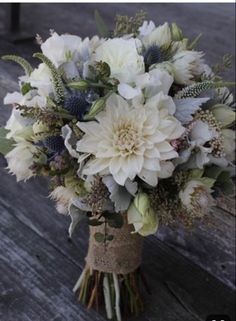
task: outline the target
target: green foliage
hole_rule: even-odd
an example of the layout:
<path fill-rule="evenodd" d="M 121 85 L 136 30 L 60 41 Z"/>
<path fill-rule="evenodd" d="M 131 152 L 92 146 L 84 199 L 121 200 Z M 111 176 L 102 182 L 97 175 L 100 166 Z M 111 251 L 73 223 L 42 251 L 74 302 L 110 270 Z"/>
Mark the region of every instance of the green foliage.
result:
<path fill-rule="evenodd" d="M 90 70 L 97 79 L 102 80 L 107 80 L 109 78 L 110 74 L 110 69 L 109 65 L 106 62 L 100 61 L 99 62 L 95 62 L 94 65 L 90 65 L 89 68 Z"/>
<path fill-rule="evenodd" d="M 51 60 L 41 53 L 36 53 L 32 56 L 39 59 L 44 63 L 45 63 L 50 70 L 51 71 L 52 79 L 53 84 L 55 92 L 56 100 L 59 105 L 63 104 L 64 100 L 64 86 L 62 80 L 61 75 L 58 71 L 54 64 L 53 64 Z"/>
<path fill-rule="evenodd" d="M 88 224 L 91 226 L 98 226 L 103 224 L 105 223 L 97 219 L 90 219 L 89 221 L 88 219 Z"/>
<path fill-rule="evenodd" d="M 105 38 L 109 37 L 109 30 L 105 22 L 104 21 L 104 20 L 100 14 L 98 10 L 95 10 L 94 16 L 97 27 L 97 29 L 101 37 L 105 37 Z"/>
<path fill-rule="evenodd" d="M 0 154 L 5 155 L 9 152 L 14 148 L 15 141 L 11 139 L 7 139 L 6 136 L 8 132 L 6 129 L 1 127 L 0 130 Z"/>
<path fill-rule="evenodd" d="M 94 118 L 98 113 L 104 109 L 105 105 L 105 101 L 107 101 L 103 98 L 105 97 L 101 98 L 95 101 L 91 107 L 91 108 L 88 114 L 86 116 L 85 114 L 84 120 L 90 120 Z"/>
<path fill-rule="evenodd" d="M 31 83 L 24 83 L 21 88 L 21 91 L 22 95 L 26 95 L 32 88 L 30 84 Z"/>
<path fill-rule="evenodd" d="M 116 22 L 115 28 L 113 33 L 114 37 L 121 37 L 124 35 L 128 34 L 132 34 L 135 36 L 137 36 L 139 27 L 142 25 L 147 15 L 148 14 L 144 11 L 142 10 L 138 12 L 137 12 L 135 16 L 133 17 L 124 16 L 120 15 L 117 15 L 115 19 L 115 24 Z"/>
<path fill-rule="evenodd" d="M 94 234 L 94 236 L 95 240 L 99 243 L 105 242 L 105 234 L 98 232 Z"/>
<path fill-rule="evenodd" d="M 123 226 L 124 222 L 124 220 L 122 214 L 118 213 L 114 213 L 105 212 L 101 214 L 103 215 L 102 216 L 106 219 L 105 220 L 110 227 L 115 228 L 121 228 Z"/>
<path fill-rule="evenodd" d="M 174 98 L 178 99 L 187 98 L 197 97 L 202 93 L 210 89 L 214 89 L 224 87 L 231 86 L 235 86 L 235 83 L 233 82 L 215 82 L 206 80 L 206 81 L 201 82 L 188 86 L 184 88 L 176 94 Z"/>
<path fill-rule="evenodd" d="M 19 56 L 15 55 L 5 55 L 1 57 L 3 58 L 1 59 L 5 60 L 9 60 L 13 61 L 17 63 L 24 69 L 25 73 L 25 74 L 29 76 L 33 70 L 33 69 L 29 62 L 23 58 Z"/>
<path fill-rule="evenodd" d="M 67 87 L 74 89 L 83 90 L 87 90 L 89 85 L 87 81 L 83 80 L 79 80 L 81 81 L 74 81 L 67 84 Z"/>
<path fill-rule="evenodd" d="M 215 186 L 219 188 L 225 194 L 230 195 L 234 195 L 235 193 L 235 188 L 231 177 L 232 175 L 230 168 L 227 169 L 219 167 L 215 165 L 206 168 L 204 174 L 205 175 L 214 179 L 216 183 L 215 182 Z"/>
<path fill-rule="evenodd" d="M 213 66 L 212 67 L 212 71 L 217 75 L 219 75 L 226 71 L 227 69 L 231 68 L 232 64 L 232 55 L 228 54 L 225 54 L 222 59 L 222 61 L 218 63 Z"/>
<path fill-rule="evenodd" d="M 193 41 L 189 44 L 187 49 L 190 50 L 195 49 L 195 48 L 198 43 L 198 42 L 202 36 L 202 33 L 201 33 L 193 39 Z"/>

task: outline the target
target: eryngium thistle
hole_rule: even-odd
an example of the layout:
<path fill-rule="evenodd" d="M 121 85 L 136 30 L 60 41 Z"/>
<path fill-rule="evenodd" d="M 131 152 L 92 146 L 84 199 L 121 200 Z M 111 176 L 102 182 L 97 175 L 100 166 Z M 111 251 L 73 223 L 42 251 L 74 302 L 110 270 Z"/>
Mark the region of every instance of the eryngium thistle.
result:
<path fill-rule="evenodd" d="M 51 152 L 61 153 L 65 148 L 64 141 L 62 137 L 60 136 L 50 136 L 46 138 L 43 143 L 44 143 L 44 146 Z"/>
<path fill-rule="evenodd" d="M 151 45 L 147 50 L 144 56 L 144 59 L 145 65 L 149 66 L 151 65 L 159 62 L 161 58 L 161 54 L 160 49 L 157 45 Z"/>
<path fill-rule="evenodd" d="M 64 108 L 71 114 L 75 116 L 78 120 L 82 120 L 85 113 L 88 111 L 89 103 L 87 102 L 85 94 L 81 93 L 79 94 L 74 94 L 66 98 L 65 101 Z"/>

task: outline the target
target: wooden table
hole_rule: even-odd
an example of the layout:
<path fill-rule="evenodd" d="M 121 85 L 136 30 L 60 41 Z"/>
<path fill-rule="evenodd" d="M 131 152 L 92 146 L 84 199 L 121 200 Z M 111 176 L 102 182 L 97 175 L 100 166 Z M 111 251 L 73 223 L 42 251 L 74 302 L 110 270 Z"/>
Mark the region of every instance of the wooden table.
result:
<path fill-rule="evenodd" d="M 94 311 L 88 311 L 76 303 L 71 289 L 83 267 L 87 248 L 87 227 L 81 226 L 76 232 L 72 241 L 68 241 L 67 229 L 70 219 L 56 213 L 53 204 L 47 197 L 47 182 L 43 179 L 33 179 L 26 183 L 16 184 L 14 177 L 7 174 L 5 161 L 1 156 L 0 161 L 0 241 L 1 245 L 0 320 L 5 321 L 80 321 L 106 320 Z M 158 235 L 145 239 L 143 269 L 145 270 L 152 289 L 152 296 L 146 296 L 146 312 L 136 321 L 205 321 L 208 314 L 227 314 L 235 321 L 234 306 L 234 230 L 235 218 L 234 213 L 222 203 L 212 214 L 214 223 L 212 227 L 199 225 L 190 234 L 181 230 L 173 231 L 166 228 L 159 231 Z M 112 27 L 112 16 L 115 12 L 131 14 L 142 7 L 150 12 L 150 17 L 160 23 L 167 21 L 175 21 L 184 27 L 188 36 L 193 36 L 202 30 L 205 34 L 200 47 L 208 53 L 209 61 L 213 63 L 226 52 L 233 52 L 234 37 L 232 25 L 234 21 L 233 5 L 169 4 L 109 4 L 102 5 L 94 4 L 24 4 L 22 8 L 23 28 L 40 33 L 45 37 L 49 28 L 53 28 L 60 32 L 72 32 L 82 36 L 91 35 L 96 32 L 93 20 L 93 9 L 98 8 Z M 31 54 L 39 50 L 34 43 L 14 45 L 1 36 L 3 29 L 1 19 L 4 15 L 5 5 L 0 4 L 0 55 L 11 52 L 21 54 L 32 61 Z M 20 74 L 20 70 L 16 65 L 0 61 L 0 101 L 6 93 L 17 89 L 16 76 Z M 10 113 L 9 107 L 2 107 L 0 111 L 0 125 L 4 124 Z M 234 76 L 232 71 L 227 74 L 229 80 L 233 80 Z"/>

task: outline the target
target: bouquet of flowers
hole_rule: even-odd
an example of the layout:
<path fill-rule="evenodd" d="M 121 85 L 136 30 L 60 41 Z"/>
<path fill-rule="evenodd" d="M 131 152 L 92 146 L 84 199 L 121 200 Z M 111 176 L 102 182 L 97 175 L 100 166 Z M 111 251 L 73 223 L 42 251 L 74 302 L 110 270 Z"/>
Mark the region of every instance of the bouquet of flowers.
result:
<path fill-rule="evenodd" d="M 145 282 L 140 268 L 143 237 L 156 233 L 158 226 L 182 224 L 188 228 L 192 226 L 195 220 L 205 220 L 210 217 L 210 209 L 215 203 L 215 199 L 220 192 L 232 193 L 233 189 L 234 132 L 232 128 L 235 118 L 233 96 L 227 88 L 235 84 L 223 81 L 219 73 L 230 64 L 229 56 L 225 56 L 220 64 L 211 69 L 204 61 L 204 53 L 195 49 L 199 36 L 191 42 L 183 34 L 180 28 L 174 23 L 170 25 L 166 23 L 158 27 L 151 21 L 146 21 L 145 12 L 139 12 L 135 17 L 117 16 L 114 30 L 110 32 L 99 14 L 95 15 L 102 37 L 84 38 L 67 34 L 59 35 L 53 30 L 46 41 L 36 36 L 42 52 L 33 55 L 42 62 L 34 69 L 24 58 L 8 54 L 2 58 L 20 63 L 26 73 L 19 78 L 19 92 L 7 93 L 3 103 L 13 105 L 12 113 L 5 127 L 1 129 L 0 151 L 5 154 L 9 172 L 15 175 L 18 181 L 38 175 L 50 178 L 50 197 L 55 201 L 58 212 L 71 217 L 69 236 L 83 219 L 88 223 L 90 231 L 89 247 L 85 267 L 74 288 L 79 300 L 89 308 L 104 305 L 108 319 L 121 320 L 122 315 L 139 314 L 143 307 L 140 291 L 141 284 Z"/>

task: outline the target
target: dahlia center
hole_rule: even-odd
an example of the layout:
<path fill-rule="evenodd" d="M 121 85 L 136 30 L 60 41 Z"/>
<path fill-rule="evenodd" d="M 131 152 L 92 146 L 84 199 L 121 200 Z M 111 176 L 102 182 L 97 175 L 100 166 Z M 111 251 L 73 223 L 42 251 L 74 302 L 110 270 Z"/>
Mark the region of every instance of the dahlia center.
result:
<path fill-rule="evenodd" d="M 136 152 L 138 147 L 140 146 L 140 141 L 137 129 L 136 129 L 130 124 L 122 124 L 124 125 L 118 127 L 115 136 L 115 146 L 119 151 L 122 156 L 127 156 L 132 154 Z"/>

